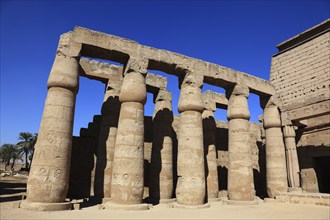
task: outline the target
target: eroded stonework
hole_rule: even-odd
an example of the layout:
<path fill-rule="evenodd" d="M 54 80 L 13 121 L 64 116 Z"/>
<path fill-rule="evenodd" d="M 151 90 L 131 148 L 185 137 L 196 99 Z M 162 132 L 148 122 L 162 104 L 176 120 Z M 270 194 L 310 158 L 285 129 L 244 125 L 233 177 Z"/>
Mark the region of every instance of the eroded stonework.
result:
<path fill-rule="evenodd" d="M 329 192 L 325 167 L 329 161 L 329 142 L 326 137 L 329 133 L 329 81 L 329 20 L 301 34 L 310 37 L 304 41 L 297 37 L 279 45 L 280 52 L 272 58 L 271 82 L 235 70 L 172 52 L 145 46 L 130 40 L 80 27 L 61 36 L 54 63 L 48 81 L 48 91 L 27 188 L 27 199 L 20 204 L 22 208 L 51 211 L 69 209 L 73 206 L 67 199 L 87 199 L 99 203 L 105 209 L 138 210 L 149 209 L 151 204 L 172 203 L 170 207 L 185 208 L 208 208 L 212 202 L 223 201 L 227 204 L 258 204 L 257 196 L 261 198 L 270 197 L 285 201 L 284 194 L 291 191 L 323 192 Z M 94 116 L 87 128 L 81 128 L 79 137 L 72 137 L 73 117 L 80 76 L 100 81 L 105 84 L 105 93 L 100 115 Z M 178 77 L 180 96 L 178 106 L 172 106 L 172 92 L 167 91 L 167 78 L 148 72 L 153 70 L 159 70 Z M 248 99 L 250 92 L 259 95 L 264 114 L 260 118 L 260 123 L 250 122 Z M 153 117 L 143 115 L 148 92 L 152 93 L 155 106 Z M 226 93 L 222 94 L 211 91 L 201 92 L 204 83 L 224 88 Z M 219 108 L 227 110 L 228 122 L 215 120 L 214 113 Z M 117 66 L 96 61 L 92 58 L 114 61 L 123 66 Z M 173 108 L 178 109 L 179 115 L 173 115 Z M 301 73 L 304 77 L 297 77 L 297 73 Z"/>

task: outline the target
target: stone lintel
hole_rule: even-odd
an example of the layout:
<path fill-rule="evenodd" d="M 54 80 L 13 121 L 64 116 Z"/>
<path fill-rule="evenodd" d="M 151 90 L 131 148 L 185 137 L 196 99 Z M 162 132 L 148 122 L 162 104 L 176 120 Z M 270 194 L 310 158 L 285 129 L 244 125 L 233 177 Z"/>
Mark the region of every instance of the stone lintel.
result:
<path fill-rule="evenodd" d="M 330 100 L 328 100 L 321 102 L 317 103 L 291 110 L 286 112 L 288 119 L 292 121 L 295 120 L 299 120 L 314 117 L 318 115 L 329 114 L 330 110 Z"/>
<path fill-rule="evenodd" d="M 108 83 L 108 87 L 120 91 L 122 83 L 123 77 L 122 75 L 123 71 L 123 67 L 110 64 L 104 62 L 100 62 L 95 60 L 90 60 L 86 58 L 80 58 L 80 64 L 82 68 L 81 75 L 86 77 L 92 79 L 100 81 L 104 83 Z M 148 73 L 146 76 L 147 91 L 154 94 L 156 97 L 159 89 L 166 89 L 167 83 L 167 78 L 152 73 Z"/>
<path fill-rule="evenodd" d="M 122 82 L 122 67 L 114 65 L 109 64 L 104 62 L 99 62 L 95 60 L 90 60 L 86 58 L 81 58 L 79 63 L 82 68 L 81 75 L 86 77 L 92 79 L 100 81 L 104 83 L 108 83 L 109 80 L 112 81 L 120 82 L 120 86 Z"/>
<path fill-rule="evenodd" d="M 228 100 L 224 94 L 219 93 L 208 90 L 202 94 L 204 104 L 206 109 L 213 111 L 216 111 L 217 108 L 226 109 L 227 109 L 228 104 Z"/>
<path fill-rule="evenodd" d="M 154 96 L 154 100 L 156 99 L 157 95 L 159 92 L 159 90 L 166 90 L 167 82 L 167 78 L 151 73 L 148 72 L 146 76 L 146 79 L 147 91 L 153 94 Z"/>
<path fill-rule="evenodd" d="M 275 94 L 275 88 L 266 80 L 241 72 L 222 66 L 200 60 L 165 50 L 162 50 L 146 46 L 140 45 L 136 42 L 120 37 L 95 31 L 82 27 L 76 26 L 74 30 L 75 36 L 75 41 L 80 44 L 87 47 L 85 56 L 91 56 L 95 54 L 92 50 L 101 49 L 104 55 L 107 58 L 111 57 L 112 60 L 123 63 L 129 59 L 126 57 L 136 57 L 141 56 L 145 59 L 148 59 L 148 69 L 160 70 L 183 78 L 186 73 L 182 69 L 187 69 L 195 73 L 204 75 L 204 82 L 221 87 L 225 87 L 245 81 L 246 85 L 248 85 L 251 91 L 257 94 L 266 94 L 271 95 Z"/>

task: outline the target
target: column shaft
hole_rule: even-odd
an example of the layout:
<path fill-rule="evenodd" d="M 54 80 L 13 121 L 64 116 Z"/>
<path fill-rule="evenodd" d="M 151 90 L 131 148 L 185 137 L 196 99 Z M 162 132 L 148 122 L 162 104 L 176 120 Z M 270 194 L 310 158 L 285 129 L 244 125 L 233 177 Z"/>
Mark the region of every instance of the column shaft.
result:
<path fill-rule="evenodd" d="M 143 183 L 143 164 L 144 125 L 144 117 L 143 104 L 136 102 L 124 102 L 121 106 L 116 142 L 114 157 L 114 162 L 111 187 L 111 192 L 112 202 L 122 204 L 138 204 L 142 202 L 144 181 Z"/>
<path fill-rule="evenodd" d="M 286 154 L 287 164 L 288 174 L 289 186 L 292 188 L 299 188 L 300 186 L 300 178 L 299 174 L 300 170 L 299 168 L 298 157 L 296 147 L 295 136 L 295 132 L 293 128 L 293 126 L 284 126 L 283 129 L 285 143 L 286 149 Z"/>
<path fill-rule="evenodd" d="M 207 198 L 210 199 L 218 198 L 219 187 L 218 180 L 217 161 L 215 141 L 215 136 L 216 126 L 213 111 L 209 110 L 204 110 L 203 115 L 202 113 L 203 121 L 203 127 L 204 133 L 203 131 L 204 141 L 204 152 L 206 153 L 207 169 L 206 167 L 207 173 L 206 171 L 207 181 Z"/>
<path fill-rule="evenodd" d="M 120 95 L 121 106 L 118 125 L 114 156 L 111 186 L 111 204 L 122 204 L 126 205 L 141 204 L 143 198 L 144 176 L 144 105 L 146 101 L 146 90 L 145 77 L 141 74 L 134 71 L 125 74 Z"/>
<path fill-rule="evenodd" d="M 151 159 L 150 170 L 149 191 L 149 195 L 152 200 L 156 200 L 155 202 L 169 201 L 173 195 L 173 153 L 172 132 L 172 128 L 173 116 L 171 104 L 170 100 L 165 100 L 156 100 L 155 109 L 153 117 L 153 141 Z"/>
<path fill-rule="evenodd" d="M 102 117 L 100 133 L 97 155 L 97 159 L 96 163 L 94 187 L 95 196 L 102 198 L 111 198 L 111 178 L 112 174 L 113 160 L 117 131 L 119 114 L 120 108 L 119 95 L 117 91 L 111 90 L 107 90 L 104 101 L 101 112 L 102 112 Z"/>
<path fill-rule="evenodd" d="M 205 203 L 205 183 L 204 162 L 203 139 L 200 137 L 203 137 L 202 118 L 202 113 L 195 111 L 187 111 L 180 113 L 179 135 L 178 142 L 178 180 L 176 193 L 178 203 L 188 205 L 200 205 Z"/>

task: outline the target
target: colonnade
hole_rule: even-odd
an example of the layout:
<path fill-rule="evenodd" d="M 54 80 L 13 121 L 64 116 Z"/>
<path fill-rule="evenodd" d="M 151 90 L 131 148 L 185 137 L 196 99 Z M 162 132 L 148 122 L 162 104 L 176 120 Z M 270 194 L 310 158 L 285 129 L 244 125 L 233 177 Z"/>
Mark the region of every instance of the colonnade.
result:
<path fill-rule="evenodd" d="M 176 188 L 176 207 L 193 208 L 209 207 L 208 201 L 218 197 L 218 182 L 215 145 L 214 140 L 214 127 L 203 127 L 203 120 L 214 120 L 214 110 L 204 106 L 201 89 L 203 85 L 203 75 L 186 69 L 180 92 L 178 108 L 180 119 L 178 136 L 177 185 L 173 186 L 173 166 L 171 130 L 171 124 L 173 120 L 171 97 L 171 93 L 162 89 L 157 94 L 154 115 L 154 132 L 150 175 L 152 175 L 150 185 L 150 198 L 165 202 L 173 200 L 173 193 Z M 143 203 L 144 173 L 144 105 L 146 101 L 146 79 L 148 61 L 138 56 L 129 58 L 125 68 L 123 81 L 120 90 L 111 88 L 106 91 L 106 99 L 110 103 L 102 109 L 103 116 L 99 144 L 105 145 L 106 152 L 99 152 L 95 175 L 103 175 L 103 183 L 95 182 L 95 194 L 106 198 L 105 205 L 111 209 L 148 209 L 150 205 Z M 43 210 L 61 210 L 70 208 L 70 203 L 65 200 L 68 189 L 73 121 L 76 94 L 78 90 L 79 66 L 79 56 L 70 56 L 57 53 L 48 81 L 48 94 L 46 100 L 27 188 L 27 198 L 20 206 L 24 208 Z M 251 151 L 249 144 L 249 120 L 250 116 L 248 105 L 249 88 L 243 84 L 237 84 L 226 91 L 229 98 L 227 116 L 229 125 L 228 146 L 229 163 L 228 168 L 228 201 L 254 201 L 255 197 Z M 279 109 L 274 97 L 270 97 L 264 109 L 263 124 L 265 130 L 266 154 L 267 189 L 269 197 L 274 198 L 277 193 L 288 191 L 287 174 L 287 164 L 290 169 L 289 174 L 289 182 L 294 187 L 299 187 L 297 174 L 299 170 L 295 148 L 293 127 L 284 127 L 285 144 L 283 140 L 282 126 Z M 286 161 L 285 145 L 289 156 Z"/>

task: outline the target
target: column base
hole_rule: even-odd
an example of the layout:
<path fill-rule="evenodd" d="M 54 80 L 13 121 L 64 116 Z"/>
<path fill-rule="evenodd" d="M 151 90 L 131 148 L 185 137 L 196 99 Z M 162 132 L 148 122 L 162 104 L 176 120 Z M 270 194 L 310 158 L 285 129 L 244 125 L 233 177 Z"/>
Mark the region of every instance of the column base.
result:
<path fill-rule="evenodd" d="M 176 198 L 172 198 L 170 199 L 161 199 L 160 198 L 159 203 L 172 203 L 176 202 Z"/>
<path fill-rule="evenodd" d="M 54 211 L 71 210 L 72 208 L 72 204 L 71 202 L 55 203 L 46 203 L 34 202 L 30 202 L 26 200 L 22 201 L 21 202 L 19 205 L 20 208 L 32 210 L 39 211 Z"/>
<path fill-rule="evenodd" d="M 102 198 L 102 204 L 103 204 L 107 203 L 111 201 L 111 198 Z"/>
<path fill-rule="evenodd" d="M 173 203 L 173 208 L 177 208 L 192 209 L 199 209 L 208 208 L 211 206 L 209 205 L 211 204 L 207 203 L 200 205 L 188 205 L 176 203 L 174 205 Z"/>
<path fill-rule="evenodd" d="M 208 198 L 208 202 L 219 202 L 223 200 L 220 198 Z"/>
<path fill-rule="evenodd" d="M 222 201 L 225 202 L 225 204 L 230 205 L 259 205 L 259 200 L 257 199 L 253 199 L 255 200 L 247 201 L 242 201 L 232 200 Z"/>
<path fill-rule="evenodd" d="M 113 210 L 133 211 L 140 210 L 148 210 L 153 206 L 151 205 L 146 203 L 138 204 L 120 204 L 114 203 L 110 201 L 103 204 L 102 204 L 100 209 Z"/>
<path fill-rule="evenodd" d="M 289 187 L 288 190 L 288 192 L 295 193 L 301 193 L 302 192 L 302 188 L 300 187 Z"/>

